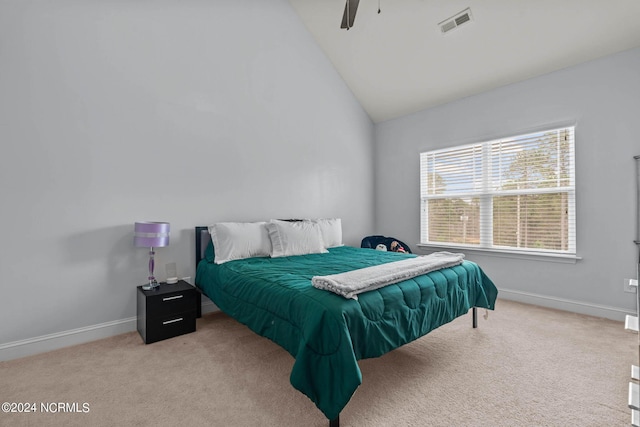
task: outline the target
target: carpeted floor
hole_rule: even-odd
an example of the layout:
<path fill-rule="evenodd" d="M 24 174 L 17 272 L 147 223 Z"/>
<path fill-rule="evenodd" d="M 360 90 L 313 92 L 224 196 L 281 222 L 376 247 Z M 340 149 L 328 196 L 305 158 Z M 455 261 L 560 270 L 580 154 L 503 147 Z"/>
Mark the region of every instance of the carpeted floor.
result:
<path fill-rule="evenodd" d="M 619 322 L 499 300 L 495 312 L 489 312 L 488 321 L 483 319 L 484 310 L 479 310 L 479 329 L 472 329 L 470 314 L 380 358 L 360 361 L 364 381 L 340 416 L 342 427 L 415 426 L 629 426 L 631 413 L 626 404 L 631 363 L 638 363 L 638 338 Z M 328 426 L 328 422 L 310 400 L 290 386 L 288 377 L 294 360 L 286 351 L 219 312 L 198 319 L 197 332 L 145 346 L 136 332 L 7 362 L 0 362 L 0 402 L 36 403 L 37 413 L 0 413 L 0 426 L 14 426 Z M 56 403 L 65 403 L 73 412 L 59 410 Z M 42 413 L 41 402 L 57 412 Z"/>

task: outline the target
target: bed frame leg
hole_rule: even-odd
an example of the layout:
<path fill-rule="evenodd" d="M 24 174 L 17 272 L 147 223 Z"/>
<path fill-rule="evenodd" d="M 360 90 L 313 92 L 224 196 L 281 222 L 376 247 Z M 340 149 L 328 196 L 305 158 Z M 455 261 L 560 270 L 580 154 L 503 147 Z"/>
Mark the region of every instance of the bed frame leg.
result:
<path fill-rule="evenodd" d="M 477 328 L 477 309 L 478 308 L 474 307 L 471 309 L 473 310 L 472 315 L 473 321 L 472 319 L 473 327 L 473 328 Z"/>
<path fill-rule="evenodd" d="M 329 421 L 329 427 L 340 427 L 340 425 L 339 414 L 335 419 Z"/>

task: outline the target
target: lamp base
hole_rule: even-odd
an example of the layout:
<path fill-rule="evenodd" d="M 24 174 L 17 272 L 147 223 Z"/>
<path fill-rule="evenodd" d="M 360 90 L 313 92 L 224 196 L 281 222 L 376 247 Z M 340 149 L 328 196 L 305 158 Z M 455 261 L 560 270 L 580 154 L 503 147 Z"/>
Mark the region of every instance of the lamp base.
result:
<path fill-rule="evenodd" d="M 154 280 L 152 281 L 151 281 L 147 284 L 142 286 L 142 289 L 145 290 L 154 290 L 158 288 L 159 286 L 158 282 Z"/>

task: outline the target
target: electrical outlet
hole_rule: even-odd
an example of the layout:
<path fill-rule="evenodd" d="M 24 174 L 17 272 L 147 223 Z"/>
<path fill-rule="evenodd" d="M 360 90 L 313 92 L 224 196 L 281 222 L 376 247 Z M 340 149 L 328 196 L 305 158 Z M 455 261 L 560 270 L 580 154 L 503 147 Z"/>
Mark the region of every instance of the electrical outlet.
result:
<path fill-rule="evenodd" d="M 638 281 L 634 279 L 624 279 L 624 291 L 627 292 L 632 293 L 636 293 L 637 291 L 638 285 Z"/>

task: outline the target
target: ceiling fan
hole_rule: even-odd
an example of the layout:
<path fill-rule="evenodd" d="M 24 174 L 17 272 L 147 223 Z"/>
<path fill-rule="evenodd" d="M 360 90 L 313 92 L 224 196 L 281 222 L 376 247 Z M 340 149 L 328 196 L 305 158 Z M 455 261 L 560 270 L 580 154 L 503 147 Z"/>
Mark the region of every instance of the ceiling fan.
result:
<path fill-rule="evenodd" d="M 357 9 L 360 0 L 346 0 L 346 2 L 343 16 L 341 26 L 340 28 L 349 30 L 349 28 L 353 26 Z"/>
<path fill-rule="evenodd" d="M 346 0 L 344 12 L 340 28 L 349 30 L 353 26 L 357 9 L 359 4 L 359 0 Z M 379 0 L 378 9 L 378 14 L 381 12 L 380 7 L 380 2 Z"/>

